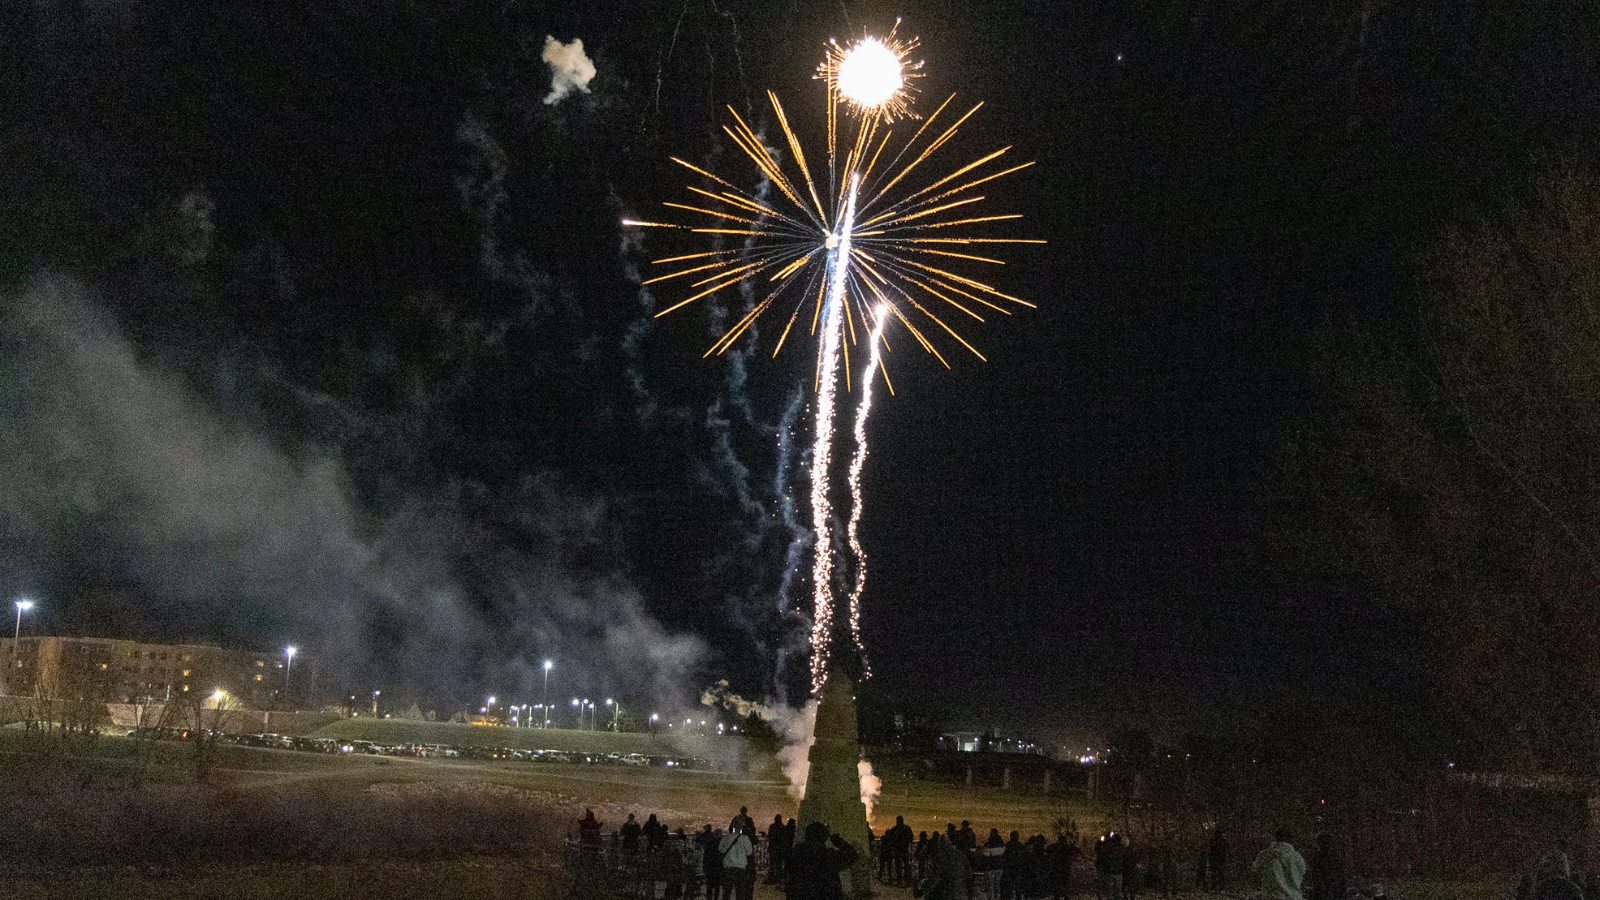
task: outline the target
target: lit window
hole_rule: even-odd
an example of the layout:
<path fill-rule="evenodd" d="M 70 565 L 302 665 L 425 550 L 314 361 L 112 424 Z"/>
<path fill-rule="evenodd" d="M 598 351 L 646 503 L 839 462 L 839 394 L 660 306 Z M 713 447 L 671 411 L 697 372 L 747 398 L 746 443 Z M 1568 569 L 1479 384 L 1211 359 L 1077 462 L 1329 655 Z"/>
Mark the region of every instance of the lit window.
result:
<path fill-rule="evenodd" d="M 183 676 L 188 677 L 191 673 L 191 669 L 184 669 L 182 672 Z"/>
<path fill-rule="evenodd" d="M 262 675 L 257 673 L 254 677 L 254 678 L 256 682 L 262 681 Z"/>
<path fill-rule="evenodd" d="M 254 664 L 258 667 L 265 667 L 265 662 L 261 660 L 257 660 Z"/>
<path fill-rule="evenodd" d="M 101 663 L 99 667 L 102 670 L 107 670 L 109 666 L 105 663 Z"/>
<path fill-rule="evenodd" d="M 189 685 L 186 684 L 182 686 L 182 690 L 185 692 L 189 691 Z"/>

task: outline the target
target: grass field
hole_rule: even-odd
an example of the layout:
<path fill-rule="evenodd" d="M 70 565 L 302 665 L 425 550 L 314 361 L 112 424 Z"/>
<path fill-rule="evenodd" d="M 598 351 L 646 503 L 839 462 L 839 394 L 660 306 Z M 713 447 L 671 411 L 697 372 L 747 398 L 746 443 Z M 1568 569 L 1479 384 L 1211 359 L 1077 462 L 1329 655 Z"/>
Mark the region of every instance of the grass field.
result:
<path fill-rule="evenodd" d="M 555 898 L 562 888 L 558 851 L 565 834 L 586 806 L 613 828 L 629 813 L 657 813 L 671 828 L 726 823 L 742 805 L 763 825 L 775 814 L 795 814 L 784 781 L 758 775 L 592 765 L 317 754 L 221 746 L 205 784 L 195 784 L 189 745 L 108 737 L 80 743 L 0 728 L 0 896 L 31 898 L 306 898 Z M 977 829 L 1047 833 L 1057 817 L 1072 817 L 1087 831 L 1099 823 L 1092 809 L 1033 795 L 896 778 L 889 776 L 872 824 L 879 833 L 901 814 L 918 831 L 969 818 Z M 1486 900 L 1502 895 L 1500 885 L 1416 884 L 1390 887 L 1394 898 Z M 638 736 L 554 731 L 570 743 L 561 749 L 615 752 Z M 369 722 L 358 734 L 366 739 L 389 740 Z M 762 890 L 756 900 L 781 900 L 781 894 Z M 885 892 L 887 900 L 906 900 L 904 892 Z"/>

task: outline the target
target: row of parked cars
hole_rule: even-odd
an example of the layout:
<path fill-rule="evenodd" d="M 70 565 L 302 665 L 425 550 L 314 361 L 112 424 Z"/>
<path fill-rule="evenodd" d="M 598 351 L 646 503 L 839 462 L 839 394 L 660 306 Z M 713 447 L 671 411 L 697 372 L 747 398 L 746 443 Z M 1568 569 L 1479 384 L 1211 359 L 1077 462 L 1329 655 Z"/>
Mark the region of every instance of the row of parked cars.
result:
<path fill-rule="evenodd" d="M 215 736 L 216 742 L 251 747 L 316 753 L 385 756 L 406 756 L 484 760 L 504 760 L 549 763 L 667 768 L 712 771 L 718 768 L 713 761 L 701 758 L 680 756 L 606 753 L 451 745 L 432 743 L 383 744 L 370 741 L 283 735 L 274 733 L 234 734 L 218 732 Z M 191 730 L 162 727 L 129 730 L 128 736 L 156 740 L 190 740 L 194 734 Z"/>

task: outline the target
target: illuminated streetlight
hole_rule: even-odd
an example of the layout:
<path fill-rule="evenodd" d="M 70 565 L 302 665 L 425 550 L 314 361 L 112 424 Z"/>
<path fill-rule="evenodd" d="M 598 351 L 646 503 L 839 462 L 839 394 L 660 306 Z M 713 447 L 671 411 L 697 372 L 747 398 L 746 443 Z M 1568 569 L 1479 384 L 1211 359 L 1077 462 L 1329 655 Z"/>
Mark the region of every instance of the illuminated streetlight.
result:
<path fill-rule="evenodd" d="M 290 678 L 292 670 L 292 662 L 297 652 L 297 648 L 293 646 L 289 646 L 285 648 L 286 663 L 285 682 L 284 692 L 285 696 L 285 700 L 290 702 L 292 709 L 292 701 L 289 701 L 290 685 Z"/>
<path fill-rule="evenodd" d="M 611 730 L 615 732 L 618 728 L 619 719 L 621 710 L 620 703 L 615 703 L 610 697 L 605 700 L 606 705 L 613 708 L 613 720 L 611 726 Z"/>
<path fill-rule="evenodd" d="M 542 706 L 543 712 L 543 727 L 547 728 L 549 725 L 549 701 L 548 697 L 549 689 L 549 675 L 554 663 L 548 659 L 543 662 L 544 678 L 544 702 Z"/>
<path fill-rule="evenodd" d="M 18 657 L 20 644 L 20 625 L 22 614 L 33 609 L 35 602 L 26 598 L 22 598 L 15 601 L 17 613 L 13 644 L 13 657 L 16 661 L 15 665 L 20 666 L 20 661 Z"/>

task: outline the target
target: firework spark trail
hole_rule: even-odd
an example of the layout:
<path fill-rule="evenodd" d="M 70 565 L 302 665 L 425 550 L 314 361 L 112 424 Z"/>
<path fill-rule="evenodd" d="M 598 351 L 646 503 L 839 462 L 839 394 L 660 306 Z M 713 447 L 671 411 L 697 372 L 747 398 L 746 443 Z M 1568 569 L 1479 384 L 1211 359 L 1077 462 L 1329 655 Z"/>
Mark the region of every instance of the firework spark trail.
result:
<path fill-rule="evenodd" d="M 847 529 L 848 542 L 856 561 L 854 585 L 849 596 L 848 614 L 852 640 L 862 656 L 866 676 L 870 677 L 871 672 L 860 630 L 861 604 L 867 577 L 867 556 L 859 538 L 859 524 L 863 509 L 861 478 L 868 452 L 866 426 L 871 408 L 876 369 L 882 368 L 881 354 L 884 330 L 890 316 L 886 305 L 880 304 L 876 310 L 876 321 L 869 339 L 869 361 L 863 370 L 860 382 L 862 395 L 857 408 L 854 430 L 855 450 L 849 469 L 848 481 L 852 507 Z M 893 394 L 892 383 L 888 381 L 887 370 L 883 369 L 884 380 Z"/>
<path fill-rule="evenodd" d="M 802 557 L 812 544 L 812 531 L 800 521 L 790 478 L 791 466 L 798 460 L 795 445 L 795 425 L 804 406 L 805 393 L 802 386 L 796 384 L 777 428 L 778 456 L 773 492 L 779 507 L 778 514 L 789 539 L 779 584 L 777 605 L 780 619 L 785 626 L 780 645 L 777 649 L 774 676 L 774 693 L 781 705 L 787 705 L 787 659 L 790 640 L 796 635 L 786 628 L 795 613 L 792 592 L 796 576 L 800 573 Z"/>
<path fill-rule="evenodd" d="M 811 499 L 813 527 L 815 532 L 813 575 L 812 673 L 814 690 L 820 691 L 829 660 L 833 613 L 832 579 L 834 566 L 830 470 L 832 457 L 835 399 L 844 338 L 843 327 L 858 183 L 853 178 L 844 212 L 835 230 L 827 239 L 827 278 L 826 297 L 822 311 L 823 333 L 811 469 Z"/>
<path fill-rule="evenodd" d="M 667 267 L 642 285 L 681 279 L 685 296 L 655 313 L 658 318 L 735 286 L 745 299 L 743 317 L 727 327 L 704 355 L 743 354 L 755 343 L 755 322 L 770 311 L 785 319 L 772 352 L 778 355 L 797 323 L 816 340 L 814 444 L 810 459 L 814 604 L 811 631 L 813 688 L 820 688 L 834 650 L 836 553 L 852 551 L 858 563 L 848 596 L 851 636 L 860 649 L 860 606 L 866 571 L 859 536 L 861 467 L 866 455 L 865 431 L 874 368 L 883 371 L 879 345 L 890 319 L 904 327 L 917 344 L 948 369 L 949 363 L 935 342 L 950 339 L 982 360 L 984 355 L 946 320 L 983 322 L 990 312 L 1011 315 L 1011 304 L 1031 308 L 1033 304 L 951 267 L 1004 266 L 992 253 L 1004 245 L 1046 243 L 993 230 L 1022 218 L 1016 214 L 974 215 L 972 205 L 987 200 L 974 189 L 1030 167 L 1032 161 L 1000 168 L 1009 146 L 955 165 L 939 152 L 983 105 L 953 109 L 953 94 L 897 141 L 891 124 L 910 115 L 909 102 L 921 64 L 908 57 L 917 42 L 896 39 L 892 30 L 887 40 L 865 36 L 849 48 L 833 45 L 817 76 L 827 81 L 826 166 L 813 167 L 776 94 L 767 92 L 788 158 L 785 162 L 734 108 L 724 133 L 758 171 L 771 196 L 742 188 L 705 168 L 672 158 L 704 181 L 688 187 L 691 203 L 665 202 L 679 221 L 624 220 L 623 225 L 711 237 L 712 249 L 656 258 L 652 264 Z M 850 479 L 853 508 L 844 536 L 849 547 L 836 548 L 830 490 L 834 426 L 841 368 L 850 391 L 850 351 L 871 333 L 871 345 Z M 857 117 L 853 139 L 840 116 L 841 107 Z M 727 235 L 744 238 L 736 248 L 720 245 Z M 925 181 L 919 175 L 937 166 L 944 170 Z"/>

